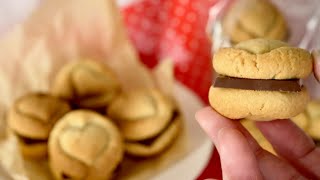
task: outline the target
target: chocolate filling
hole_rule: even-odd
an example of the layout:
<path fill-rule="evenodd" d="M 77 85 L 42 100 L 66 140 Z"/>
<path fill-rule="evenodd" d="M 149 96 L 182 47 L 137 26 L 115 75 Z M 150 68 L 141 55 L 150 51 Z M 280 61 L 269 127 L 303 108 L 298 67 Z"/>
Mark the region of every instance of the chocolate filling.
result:
<path fill-rule="evenodd" d="M 218 76 L 215 81 L 214 86 L 214 87 L 225 88 L 239 89 L 250 90 L 271 91 L 292 92 L 297 92 L 301 91 L 301 86 L 299 82 L 299 79 L 290 79 L 282 80 L 266 79 L 268 80 L 260 79 L 252 79 L 238 78 L 223 76 Z"/>
<path fill-rule="evenodd" d="M 17 133 L 15 133 L 19 140 L 23 142 L 24 144 L 31 145 L 45 143 L 47 143 L 48 140 L 46 139 L 41 139 L 31 138 L 20 135 Z"/>
<path fill-rule="evenodd" d="M 72 179 L 71 176 L 67 175 L 66 173 L 62 172 L 61 176 L 63 180 L 67 180 Z"/>
<path fill-rule="evenodd" d="M 142 144 L 148 146 L 152 145 L 153 142 L 158 138 L 169 128 L 172 123 L 176 118 L 177 116 L 178 118 L 179 113 L 178 111 L 174 111 L 172 114 L 171 118 L 167 125 L 166 126 L 160 133 L 153 137 L 146 139 L 138 141 L 128 141 L 131 142 Z"/>

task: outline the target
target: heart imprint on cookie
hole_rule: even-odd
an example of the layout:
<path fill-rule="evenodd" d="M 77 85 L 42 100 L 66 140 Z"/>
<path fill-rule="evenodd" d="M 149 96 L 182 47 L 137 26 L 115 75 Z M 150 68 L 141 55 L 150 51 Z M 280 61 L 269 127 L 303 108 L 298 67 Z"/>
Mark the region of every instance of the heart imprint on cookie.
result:
<path fill-rule="evenodd" d="M 74 126 L 66 128 L 62 131 L 58 141 L 61 148 L 67 155 L 73 158 L 81 161 L 89 166 L 93 164 L 98 157 L 104 152 L 108 145 L 110 141 L 109 135 L 107 131 L 98 125 L 86 123 L 82 127 Z"/>

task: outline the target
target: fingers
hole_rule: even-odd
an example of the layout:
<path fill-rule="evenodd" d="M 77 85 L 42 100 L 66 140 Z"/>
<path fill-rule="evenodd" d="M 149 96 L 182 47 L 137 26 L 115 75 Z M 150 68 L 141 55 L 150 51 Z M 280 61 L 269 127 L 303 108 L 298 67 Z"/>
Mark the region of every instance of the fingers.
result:
<path fill-rule="evenodd" d="M 314 65 L 313 64 L 314 69 L 313 72 L 314 70 L 314 75 L 318 82 L 320 82 L 320 53 L 318 49 L 317 51 L 313 51 L 312 53 Z"/>
<path fill-rule="evenodd" d="M 281 160 L 275 156 L 262 149 L 257 143 L 246 129 L 237 121 L 233 121 L 222 116 L 209 107 L 210 108 L 205 108 L 196 114 L 196 118 L 201 126 L 214 142 L 220 154 L 224 179 L 230 179 L 230 177 L 234 177 L 234 179 L 239 179 L 238 176 L 246 180 L 249 175 L 250 177 L 257 176 L 253 179 L 259 179 L 261 175 L 258 172 L 262 173 L 263 179 L 304 179 L 299 172 L 298 172 L 286 162 Z M 256 165 L 255 169 L 248 168 L 253 166 L 255 163 Z M 256 157 L 254 162 L 252 156 Z"/>
<path fill-rule="evenodd" d="M 314 179 L 320 179 L 320 150 L 316 148 L 315 144 L 310 137 L 309 137 L 299 128 L 290 120 L 276 120 L 269 122 L 258 122 L 257 126 L 273 146 L 276 152 L 281 156 L 290 162 L 298 169 L 304 174 L 306 174 L 309 178 Z"/>
<path fill-rule="evenodd" d="M 259 151 L 261 152 L 256 154 L 259 164 L 259 166 L 262 172 L 263 176 L 265 180 L 284 179 L 298 179 L 307 179 L 300 174 L 302 173 L 300 173 L 289 164 L 270 153 L 266 151 Z"/>
<path fill-rule="evenodd" d="M 210 108 L 205 108 L 196 114 L 196 118 L 201 126 L 214 142 L 218 151 L 220 155 L 223 174 L 224 179 L 262 179 L 262 176 L 260 172 L 259 167 L 254 154 L 245 136 L 238 130 L 237 125 L 233 123 L 229 120 L 223 117 L 214 111 Z"/>

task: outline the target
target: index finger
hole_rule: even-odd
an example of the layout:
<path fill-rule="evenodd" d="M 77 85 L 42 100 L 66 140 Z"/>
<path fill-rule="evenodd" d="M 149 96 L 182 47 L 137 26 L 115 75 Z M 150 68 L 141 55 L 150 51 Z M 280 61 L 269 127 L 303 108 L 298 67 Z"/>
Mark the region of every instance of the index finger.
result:
<path fill-rule="evenodd" d="M 221 160 L 221 164 L 223 171 L 223 175 L 224 179 L 262 179 L 262 177 L 257 160 L 253 151 L 250 147 L 250 145 L 246 138 L 241 132 L 237 125 L 224 117 L 215 112 L 212 108 L 208 107 L 201 110 L 196 114 L 196 118 L 201 126 L 212 139 L 216 147 L 219 152 Z M 241 166 L 238 165 L 241 164 Z"/>
<path fill-rule="evenodd" d="M 312 179 L 320 179 L 320 149 L 316 147 L 311 138 L 307 136 L 304 132 L 291 121 L 289 120 L 275 120 L 268 122 L 257 122 L 257 126 L 272 145 L 278 154 L 290 162 L 299 170 Z"/>

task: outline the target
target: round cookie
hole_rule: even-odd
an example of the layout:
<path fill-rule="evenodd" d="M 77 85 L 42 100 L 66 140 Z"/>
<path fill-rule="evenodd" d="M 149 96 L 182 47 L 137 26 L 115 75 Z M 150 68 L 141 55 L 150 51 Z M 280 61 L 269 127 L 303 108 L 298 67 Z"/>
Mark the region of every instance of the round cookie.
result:
<path fill-rule="evenodd" d="M 232 119 L 240 119 L 244 118 L 253 120 L 264 121 L 275 119 L 285 119 L 293 117 L 303 111 L 306 105 L 309 100 L 309 96 L 307 90 L 299 84 L 298 79 L 307 77 L 312 72 L 312 62 L 310 53 L 302 49 L 292 47 L 282 42 L 274 40 L 258 39 L 254 39 L 239 43 L 234 48 L 222 48 L 215 54 L 213 62 L 214 68 L 219 75 L 213 87 L 210 88 L 209 95 L 209 101 L 212 107 L 217 110 L 220 114 Z M 224 86 L 218 86 L 217 82 L 218 78 L 221 81 L 232 81 Z M 288 87 L 294 88 L 292 90 Z"/>
<path fill-rule="evenodd" d="M 86 110 L 76 110 L 67 114 L 56 124 L 51 133 L 49 139 L 49 162 L 52 173 L 56 179 L 78 179 L 89 180 L 93 179 L 97 180 L 108 179 L 112 177 L 114 172 L 122 159 L 124 150 L 121 135 L 116 126 L 108 119 L 92 111 Z"/>
<path fill-rule="evenodd" d="M 107 111 L 107 115 L 116 122 L 119 127 L 121 132 L 126 140 L 130 140 L 137 141 L 146 139 L 151 138 L 155 136 L 161 132 L 167 125 L 171 120 L 171 118 L 174 112 L 174 106 L 170 99 L 159 91 L 155 89 L 139 89 L 141 90 L 132 91 L 128 93 L 123 93 L 116 98 L 110 105 Z"/>
<path fill-rule="evenodd" d="M 141 90 L 132 91 L 128 93 L 118 96 L 110 105 L 107 112 L 108 116 L 116 122 L 125 138 L 125 148 L 127 153 L 134 156 L 143 157 L 147 157 L 155 155 L 161 152 L 171 144 L 176 138 L 182 127 L 182 123 L 181 116 L 170 98 L 166 96 L 156 89 L 139 89 Z"/>
<path fill-rule="evenodd" d="M 116 76 L 111 70 L 104 65 L 100 63 L 96 62 L 92 60 L 83 60 L 71 63 L 63 67 L 59 72 L 54 81 L 52 89 L 52 94 L 67 100 L 71 102 L 78 107 L 83 108 L 99 110 L 106 107 L 119 92 L 120 90 L 120 85 Z"/>
<path fill-rule="evenodd" d="M 222 27 L 224 32 L 229 38 L 231 42 L 236 43 L 247 40 L 251 39 L 260 38 L 266 38 L 282 40 L 286 40 L 288 34 L 288 30 L 287 25 L 283 16 L 275 6 L 270 2 L 266 0 L 240 0 L 233 2 L 230 8 L 226 13 L 222 21 Z"/>
<path fill-rule="evenodd" d="M 38 158 L 43 157 L 47 154 L 47 142 L 50 132 L 57 120 L 67 113 L 71 109 L 67 102 L 50 95 L 42 93 L 29 93 L 16 100 L 9 112 L 8 119 L 8 124 L 10 128 L 13 132 L 18 138 L 20 147 L 23 155 L 26 157 Z"/>

